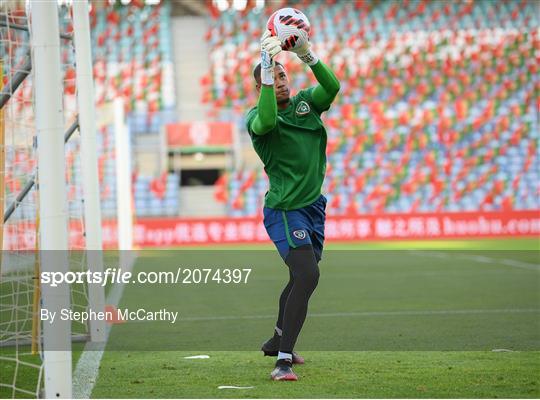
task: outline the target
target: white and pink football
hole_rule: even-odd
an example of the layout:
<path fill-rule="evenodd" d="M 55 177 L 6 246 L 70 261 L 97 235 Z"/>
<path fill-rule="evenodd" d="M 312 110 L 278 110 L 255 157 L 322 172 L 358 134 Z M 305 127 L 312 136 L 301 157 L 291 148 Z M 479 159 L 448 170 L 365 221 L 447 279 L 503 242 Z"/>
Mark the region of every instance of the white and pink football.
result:
<path fill-rule="evenodd" d="M 300 11 L 294 8 L 287 7 L 278 10 L 271 15 L 267 23 L 267 27 L 270 31 L 272 35 L 278 37 L 282 44 L 282 49 L 289 51 L 300 47 L 306 43 L 309 39 L 310 28 L 310 23 L 307 17 Z"/>

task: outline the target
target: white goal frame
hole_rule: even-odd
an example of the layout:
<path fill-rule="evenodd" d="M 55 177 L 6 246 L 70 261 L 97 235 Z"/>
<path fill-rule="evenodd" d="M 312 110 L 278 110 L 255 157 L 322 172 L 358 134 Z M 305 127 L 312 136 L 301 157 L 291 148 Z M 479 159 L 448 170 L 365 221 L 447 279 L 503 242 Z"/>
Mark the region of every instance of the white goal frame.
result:
<path fill-rule="evenodd" d="M 58 9 L 57 3 L 32 0 L 30 4 L 31 16 L 31 42 L 34 77 L 38 159 L 38 169 L 40 220 L 40 246 L 42 261 L 42 271 L 67 272 L 69 267 L 67 258 L 68 242 L 68 228 L 63 135 L 62 80 L 60 58 L 60 39 Z M 79 120 L 81 139 L 81 159 L 84 200 L 85 238 L 88 261 L 87 268 L 94 272 L 103 271 L 101 225 L 96 136 L 95 112 L 88 9 L 88 1 L 73 1 L 74 32 Z M 58 321 L 54 324 L 43 324 L 43 344 L 44 394 L 46 398 L 72 398 L 71 321 Z M 70 291 L 67 283 L 54 288 L 45 285 L 41 285 L 42 307 L 57 312 L 65 308 L 70 308 Z M 89 284 L 89 307 L 95 310 L 105 310 L 104 288 Z M 106 338 L 105 321 L 92 321 L 89 327 L 91 341 L 101 342 Z M 61 261 L 50 250 L 64 250 Z"/>
<path fill-rule="evenodd" d="M 131 180 L 131 143 L 124 113 L 124 103 L 122 99 L 103 105 L 96 112 L 91 49 L 88 0 L 78 0 L 71 3 L 72 12 L 73 34 L 60 31 L 59 10 L 57 1 L 29 0 L 26 7 L 28 26 L 20 24 L 4 25 L 7 29 L 27 30 L 29 34 L 29 49 L 25 66 L 10 79 L 8 92 L 2 91 L 2 109 L 28 75 L 32 72 L 33 111 L 35 126 L 34 148 L 37 160 L 37 168 L 10 206 L 4 220 L 8 220 L 34 186 L 39 191 L 37 208 L 40 212 L 35 224 L 39 227 L 37 245 L 40 272 L 69 272 L 70 228 L 68 197 L 68 184 L 66 180 L 66 142 L 78 128 L 80 133 L 78 162 L 80 166 L 79 188 L 82 192 L 82 210 L 84 222 L 84 248 L 85 256 L 82 268 L 99 273 L 103 271 L 103 234 L 98 165 L 98 135 L 101 128 L 110 129 L 108 134 L 114 131 L 114 146 L 116 193 L 116 208 L 117 250 L 133 250 L 133 212 Z M 39 397 L 54 398 L 73 398 L 73 381 L 71 344 L 74 339 L 71 322 L 56 318 L 54 324 L 39 322 L 39 307 L 56 313 L 80 305 L 71 303 L 72 288 L 66 283 L 53 287 L 40 283 L 39 291 L 35 290 L 34 311 L 38 316 L 36 333 L 32 332 L 32 338 L 37 337 L 41 360 L 36 366 L 40 372 L 36 392 Z M 64 78 L 62 70 L 61 51 L 64 45 L 61 40 L 71 41 L 75 59 L 77 107 L 75 120 L 65 132 L 64 101 Z M 109 333 L 105 321 L 88 321 L 84 337 L 94 344 L 104 344 Z M 97 312 L 105 310 L 105 295 L 103 286 L 88 284 L 87 289 L 87 307 Z M 33 392 L 16 388 L 15 379 L 12 384 L 3 385 L 25 393 Z M 120 261 L 132 255 L 120 251 Z M 28 344 L 26 339 L 22 342 L 14 342 L 15 346 Z M 1 223 L 0 233 L 3 233 L 4 222 Z"/>

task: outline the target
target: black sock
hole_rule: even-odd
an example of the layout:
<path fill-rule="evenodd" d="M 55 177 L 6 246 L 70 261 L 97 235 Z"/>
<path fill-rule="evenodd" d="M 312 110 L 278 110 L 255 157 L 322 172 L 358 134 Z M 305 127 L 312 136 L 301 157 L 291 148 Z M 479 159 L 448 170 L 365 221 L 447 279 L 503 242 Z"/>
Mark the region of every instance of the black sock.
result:
<path fill-rule="evenodd" d="M 294 280 L 284 308 L 282 336 L 280 344 L 280 352 L 292 353 L 295 344 L 306 317 L 309 299 L 318 284 L 319 276 L 319 269 L 315 257 L 313 249 L 311 245 L 306 245 L 295 249 L 291 249 L 285 261 L 289 268 Z"/>
<path fill-rule="evenodd" d="M 294 282 L 294 278 L 292 273 L 289 269 L 289 281 L 282 291 L 279 301 L 279 305 L 278 318 L 276 323 L 276 327 L 281 330 L 283 329 L 283 317 L 286 303 L 288 298 Z M 277 335 L 281 338 L 275 330 L 275 335 Z"/>

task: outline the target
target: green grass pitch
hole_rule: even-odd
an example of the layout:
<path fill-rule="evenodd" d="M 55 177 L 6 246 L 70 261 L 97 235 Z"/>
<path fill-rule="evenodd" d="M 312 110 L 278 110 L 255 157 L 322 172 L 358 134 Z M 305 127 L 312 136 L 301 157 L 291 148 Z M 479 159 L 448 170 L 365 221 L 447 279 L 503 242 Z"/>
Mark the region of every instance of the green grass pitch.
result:
<path fill-rule="evenodd" d="M 539 381 L 538 374 L 540 363 L 538 352 L 503 353 L 481 352 L 305 352 L 306 364 L 294 368 L 299 377 L 299 382 L 271 382 L 268 377 L 273 363 L 269 358 L 264 359 L 255 352 L 209 352 L 211 359 L 193 360 L 182 359 L 189 352 L 158 352 L 122 353 L 106 353 L 100 369 L 100 377 L 91 396 L 104 398 L 121 397 L 148 398 L 326 398 L 533 398 L 539 397 Z M 219 385 L 252 386 L 254 388 L 236 390 L 218 389 Z"/>
<path fill-rule="evenodd" d="M 321 264 L 321 279 L 310 305 L 309 316 L 296 348 L 306 359 L 306 364 L 295 367 L 299 382 L 273 382 L 268 378 L 275 359 L 262 356 L 259 346 L 271 333 L 274 323 L 278 297 L 288 275 L 272 245 L 221 246 L 213 253 L 211 248 L 197 247 L 200 252 L 214 254 L 224 262 L 246 252 L 261 256 L 263 268 L 253 273 L 250 284 L 242 287 L 147 285 L 125 285 L 120 307 L 156 309 L 166 307 L 180 310 L 180 323 L 126 323 L 113 326 L 92 393 L 94 398 L 539 398 L 540 394 L 540 246 L 537 239 L 507 239 L 329 244 L 327 255 Z M 179 264 L 169 255 L 177 253 L 156 250 L 141 252 L 133 270 L 174 270 Z M 19 374 L 18 383 L 30 389 L 34 385 L 31 371 Z M 82 344 L 75 344 L 73 351 L 74 367 L 81 353 Z M 208 354 L 209 359 L 184 359 L 196 354 Z M 0 368 L 4 379 L 12 367 L 3 364 Z M 352 254 L 337 264 L 335 254 Z M 0 397 L 11 397 L 10 392 L 0 388 Z M 224 385 L 248 388 L 244 389 L 218 389 Z M 0 349 L 4 355 L 10 349 Z"/>
<path fill-rule="evenodd" d="M 327 249 L 350 250 L 391 250 L 418 249 L 423 255 L 409 260 L 407 251 L 394 252 L 389 265 L 386 259 L 377 260 L 381 253 L 359 252 L 364 258 L 348 265 L 321 265 L 321 281 L 310 305 L 310 314 L 296 348 L 306 357 L 306 364 L 295 368 L 300 380 L 292 383 L 270 381 L 269 376 L 274 360 L 258 351 L 259 345 L 272 331 L 277 298 L 286 278 L 286 271 L 277 265 L 254 277 L 253 286 L 237 291 L 235 296 L 224 290 L 196 287 L 176 288 L 160 287 L 161 293 L 157 297 L 152 287 L 126 286 L 120 307 L 133 307 L 144 299 L 145 306 L 158 308 L 164 304 L 184 303 L 181 314 L 189 318 L 202 316 L 203 320 L 179 324 L 177 331 L 166 328 L 162 331 L 153 324 L 138 324 L 136 332 L 127 324 L 113 326 L 110 339 L 111 348 L 130 337 L 137 343 L 147 337 L 146 351 L 134 350 L 106 351 L 101 363 L 100 374 L 92 393 L 93 397 L 277 398 L 432 398 L 437 397 L 498 398 L 538 398 L 540 394 L 540 267 L 537 239 L 516 240 L 370 243 L 329 245 Z M 428 312 L 440 310 L 486 310 L 517 309 L 516 313 L 440 314 Z M 138 260 L 135 270 L 142 268 L 161 253 L 155 251 Z M 397 310 L 428 310 L 426 315 L 391 314 Z M 237 320 L 212 320 L 212 316 L 248 316 Z M 183 359 L 195 354 L 208 354 L 210 359 Z M 273 249 L 269 246 L 244 246 L 242 250 Z M 263 252 L 270 264 L 279 263 L 279 258 Z M 237 335 L 242 343 L 228 342 L 222 338 Z M 504 264 L 510 258 L 526 268 L 515 267 Z M 246 389 L 217 389 L 223 385 L 250 387 Z M 237 351 L 226 351 L 226 345 L 236 346 Z M 166 256 L 160 269 L 167 269 Z M 448 255 L 437 259 L 437 251 Z M 254 315 L 263 315 L 261 319 L 249 319 Z M 236 250 L 240 248 L 220 247 L 225 250 Z M 487 255 L 493 263 L 484 263 Z M 175 349 L 175 341 L 184 343 Z M 377 265 L 371 269 L 364 264 Z"/>

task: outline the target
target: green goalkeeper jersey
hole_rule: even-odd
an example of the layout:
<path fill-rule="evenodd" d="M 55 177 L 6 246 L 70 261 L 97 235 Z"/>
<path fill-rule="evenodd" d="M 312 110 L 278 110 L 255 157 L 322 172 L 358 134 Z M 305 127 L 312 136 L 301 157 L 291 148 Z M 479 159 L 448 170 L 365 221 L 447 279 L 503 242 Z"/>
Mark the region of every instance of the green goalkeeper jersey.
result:
<path fill-rule="evenodd" d="M 252 108 L 247 115 L 247 127 L 255 150 L 264 164 L 264 168 L 269 178 L 270 187 L 265 197 L 265 206 L 276 209 L 287 210 L 299 209 L 316 201 L 320 195 L 326 169 L 326 155 L 327 133 L 320 116 L 324 110 L 317 109 L 313 101 L 313 88 L 302 90 L 296 95 L 291 98 L 287 108 L 278 110 L 276 126 L 264 135 L 259 135 L 252 131 L 252 123 L 258 113 L 258 107 Z"/>

